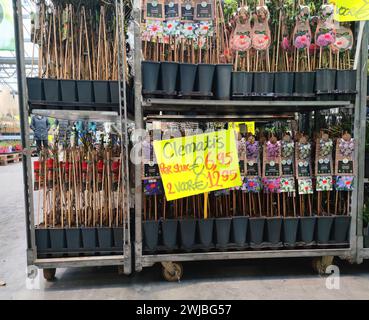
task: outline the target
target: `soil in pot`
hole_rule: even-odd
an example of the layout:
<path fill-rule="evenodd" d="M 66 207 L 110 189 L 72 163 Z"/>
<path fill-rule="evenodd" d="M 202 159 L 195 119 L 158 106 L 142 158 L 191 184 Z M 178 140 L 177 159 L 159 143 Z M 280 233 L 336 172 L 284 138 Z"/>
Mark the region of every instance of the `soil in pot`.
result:
<path fill-rule="evenodd" d="M 176 219 L 169 219 L 162 221 L 162 238 L 165 249 L 169 250 L 173 250 L 177 248 L 177 236 L 178 220 Z"/>
<path fill-rule="evenodd" d="M 196 64 L 185 63 L 181 63 L 179 66 L 180 72 L 180 89 L 181 93 L 186 94 L 192 93 L 194 91 L 194 87 L 196 78 L 197 66 Z"/>
<path fill-rule="evenodd" d="M 46 249 L 50 248 L 49 229 L 37 228 L 35 230 L 36 244 L 38 251 L 46 250 Z"/>
<path fill-rule="evenodd" d="M 150 92 L 158 90 L 158 82 L 159 78 L 160 64 L 159 62 L 149 61 L 143 61 L 142 64 L 142 89 L 145 93 L 145 91 Z"/>
<path fill-rule="evenodd" d="M 110 97 L 109 86 L 109 82 L 107 81 L 94 80 L 93 83 L 94 99 L 95 103 L 107 104 L 110 103 Z"/>
<path fill-rule="evenodd" d="M 113 238 L 114 236 L 113 246 L 122 250 L 123 250 L 123 228 L 119 227 L 114 227 L 113 230 Z"/>
<path fill-rule="evenodd" d="M 42 79 L 40 78 L 27 78 L 27 86 L 28 96 L 29 100 L 38 101 L 44 100 L 43 99 L 43 86 Z"/>
<path fill-rule="evenodd" d="M 82 234 L 82 240 L 83 248 L 86 249 L 91 250 L 95 250 L 97 246 L 97 241 L 96 228 L 81 228 Z"/>
<path fill-rule="evenodd" d="M 351 216 L 335 216 L 334 219 L 332 230 L 332 240 L 337 243 L 344 243 L 348 241 L 349 239 L 349 232 L 351 220 Z"/>
<path fill-rule="evenodd" d="M 196 227 L 196 220 L 194 219 L 182 219 L 184 220 L 179 220 L 180 232 L 181 248 L 186 250 L 190 250 L 193 249 L 195 243 Z"/>
<path fill-rule="evenodd" d="M 294 90 L 295 94 L 302 95 L 310 95 L 314 94 L 315 90 L 315 72 L 295 72 L 294 79 Z"/>
<path fill-rule="evenodd" d="M 247 240 L 247 236 L 248 222 L 249 218 L 244 216 L 234 216 L 232 220 L 232 237 L 233 241 L 236 245 L 241 247 L 245 246 Z"/>
<path fill-rule="evenodd" d="M 150 251 L 154 251 L 157 249 L 159 236 L 159 221 L 149 220 L 142 222 L 143 230 L 144 248 L 149 250 Z"/>
<path fill-rule="evenodd" d="M 203 248 L 208 248 L 212 246 L 213 244 L 213 233 L 214 219 L 200 219 L 202 220 L 198 220 L 199 240 Z"/>
<path fill-rule="evenodd" d="M 275 77 L 274 82 L 274 93 L 278 95 L 289 96 L 291 96 L 293 93 L 294 77 L 294 73 L 292 72 L 276 72 L 274 76 Z"/>
<path fill-rule="evenodd" d="M 81 248 L 81 229 L 79 228 L 68 228 L 66 229 L 65 230 L 66 238 L 67 248 L 73 250 L 77 250 Z"/>
<path fill-rule="evenodd" d="M 176 93 L 177 79 L 178 67 L 178 63 L 174 62 L 162 62 L 161 65 L 161 88 L 165 93 L 169 95 L 174 94 Z"/>
<path fill-rule="evenodd" d="M 52 250 L 57 251 L 65 248 L 65 234 L 64 229 L 54 228 L 56 229 L 49 229 L 50 238 L 51 248 Z"/>
<path fill-rule="evenodd" d="M 73 80 L 60 80 L 61 98 L 63 102 L 76 102 L 77 100 L 76 86 L 76 82 Z"/>
<path fill-rule="evenodd" d="M 315 86 L 316 92 L 321 93 L 331 93 L 335 90 L 336 82 L 336 70 L 334 69 L 318 69 L 316 72 L 316 84 Z"/>
<path fill-rule="evenodd" d="M 232 70 L 233 66 L 230 64 L 218 64 L 217 66 L 216 64 L 215 81 L 215 94 L 217 99 L 222 100 L 228 100 L 230 99 L 231 89 L 231 78 Z"/>
<path fill-rule="evenodd" d="M 352 93 L 356 91 L 356 70 L 337 70 L 336 79 L 336 90 L 339 92 L 346 92 L 344 93 L 350 92 Z"/>
<path fill-rule="evenodd" d="M 266 230 L 267 242 L 273 245 L 280 243 L 281 239 L 282 219 L 281 217 L 268 217 L 266 220 Z"/>
<path fill-rule="evenodd" d="M 288 247 L 292 247 L 296 245 L 297 235 L 298 228 L 299 218 L 295 217 L 285 217 L 283 223 L 283 239 L 284 245 Z"/>
<path fill-rule="evenodd" d="M 59 87 L 59 80 L 55 79 L 43 79 L 44 92 L 45 96 L 45 100 L 48 101 L 55 102 L 60 101 L 59 92 L 60 92 Z"/>
<path fill-rule="evenodd" d="M 201 93 L 207 94 L 212 92 L 214 75 L 215 69 L 215 65 L 211 64 L 200 64 L 198 65 L 197 84 L 197 91 Z"/>
<path fill-rule="evenodd" d="M 111 103 L 116 104 L 120 103 L 119 102 L 119 86 L 118 81 L 109 81 L 110 91 L 110 99 Z"/>
<path fill-rule="evenodd" d="M 78 100 L 79 102 L 88 103 L 92 103 L 93 101 L 92 82 L 87 80 L 78 80 L 80 81 L 76 81 L 78 94 Z"/>
<path fill-rule="evenodd" d="M 316 239 L 318 244 L 328 244 L 330 239 L 331 231 L 333 223 L 334 217 L 332 216 L 319 216 L 318 218 L 317 216 L 316 235 Z"/>
<path fill-rule="evenodd" d="M 254 75 L 254 83 L 253 90 L 255 94 L 262 95 L 268 95 L 273 93 L 274 85 L 274 73 L 264 72 L 255 72 Z"/>
<path fill-rule="evenodd" d="M 234 97 L 241 96 L 247 96 L 251 95 L 252 91 L 253 79 L 253 73 L 247 72 L 232 72 L 232 96 Z"/>
<path fill-rule="evenodd" d="M 230 218 L 217 218 L 216 220 L 215 218 L 216 232 L 216 246 L 219 248 L 225 248 L 228 246 L 230 239 L 230 235 L 231 223 L 232 219 Z"/>
<path fill-rule="evenodd" d="M 102 228 L 97 228 L 98 238 L 98 243 L 100 248 L 104 249 L 111 248 L 113 244 L 113 232 L 112 228 L 104 227 L 100 227 Z"/>
<path fill-rule="evenodd" d="M 263 242 L 264 232 L 265 220 L 267 220 L 263 217 L 250 217 L 249 220 L 249 227 L 250 243 L 255 245 L 259 245 Z"/>
<path fill-rule="evenodd" d="M 316 217 L 299 217 L 298 239 L 302 242 L 307 245 L 311 244 L 314 240 L 314 235 L 316 223 Z"/>

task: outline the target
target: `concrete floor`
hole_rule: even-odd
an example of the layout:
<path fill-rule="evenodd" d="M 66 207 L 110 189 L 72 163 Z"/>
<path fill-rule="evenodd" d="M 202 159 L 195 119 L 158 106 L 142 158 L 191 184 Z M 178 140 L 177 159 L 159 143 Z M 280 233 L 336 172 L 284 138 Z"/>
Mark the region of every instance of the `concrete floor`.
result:
<path fill-rule="evenodd" d="M 326 289 L 326 278 L 316 275 L 311 269 L 311 259 L 275 259 L 236 261 L 204 262 L 184 263 L 184 277 L 180 283 L 168 283 L 162 280 L 160 265 L 145 269 L 140 273 L 129 277 L 118 274 L 116 267 L 57 269 L 57 281 L 47 282 L 40 278 L 40 289 L 30 290 L 26 288 L 26 268 L 24 212 L 22 175 L 21 164 L 13 164 L 0 167 L 0 281 L 6 282 L 6 286 L 0 286 L 0 299 L 232 299 L 369 299 L 369 260 L 360 265 L 351 265 L 342 261 L 337 261 L 340 271 L 340 289 Z"/>

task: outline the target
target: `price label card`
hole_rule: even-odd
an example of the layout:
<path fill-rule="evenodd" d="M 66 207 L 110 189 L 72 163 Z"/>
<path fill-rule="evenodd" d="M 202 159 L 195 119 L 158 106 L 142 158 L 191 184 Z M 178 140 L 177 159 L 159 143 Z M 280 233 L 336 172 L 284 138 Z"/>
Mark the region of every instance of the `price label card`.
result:
<path fill-rule="evenodd" d="M 353 174 L 354 170 L 353 169 L 353 162 L 352 160 L 344 159 L 338 161 L 338 173 L 341 174 Z"/>
<path fill-rule="evenodd" d="M 247 164 L 247 175 L 250 176 L 258 176 L 259 174 L 259 166 L 257 161 L 248 161 Z"/>
<path fill-rule="evenodd" d="M 281 162 L 282 172 L 282 176 L 292 176 L 294 173 L 293 167 L 293 163 L 292 159 L 283 159 Z"/>
<path fill-rule="evenodd" d="M 309 161 L 300 161 L 298 164 L 298 176 L 301 177 L 310 177 L 311 173 L 310 170 L 310 166 L 308 162 Z"/>
<path fill-rule="evenodd" d="M 144 177 L 158 177 L 160 176 L 159 169 L 158 165 L 153 163 L 145 163 L 144 166 Z"/>
<path fill-rule="evenodd" d="M 236 145 L 234 130 L 222 130 L 222 131 L 158 141 L 154 141 L 154 149 L 164 187 L 167 200 L 169 201 L 207 192 L 241 186 L 242 182 L 239 164 L 238 153 Z"/>
<path fill-rule="evenodd" d="M 186 2 L 182 2 L 181 9 L 181 20 L 184 21 L 193 21 L 194 19 L 194 3 L 191 1 L 184 1 Z"/>
<path fill-rule="evenodd" d="M 178 0 L 174 1 L 165 1 L 165 16 L 166 20 L 175 19 L 180 19 L 181 16 L 180 11 L 181 8 L 179 3 Z"/>
<path fill-rule="evenodd" d="M 147 1 L 146 4 L 145 9 L 146 7 L 145 14 L 145 19 L 148 20 L 164 20 L 164 4 L 162 0 L 154 0 L 152 1 Z"/>
<path fill-rule="evenodd" d="M 331 174 L 331 163 L 330 159 L 319 159 L 317 163 L 317 170 L 318 174 Z"/>
<path fill-rule="evenodd" d="M 280 173 L 279 164 L 273 161 L 269 161 L 271 162 L 265 164 L 265 176 L 268 177 L 276 177 L 280 176 Z"/>
<path fill-rule="evenodd" d="M 203 1 L 199 0 L 201 1 L 196 1 L 195 6 L 195 20 L 213 20 L 213 9 L 214 11 L 213 1 Z"/>

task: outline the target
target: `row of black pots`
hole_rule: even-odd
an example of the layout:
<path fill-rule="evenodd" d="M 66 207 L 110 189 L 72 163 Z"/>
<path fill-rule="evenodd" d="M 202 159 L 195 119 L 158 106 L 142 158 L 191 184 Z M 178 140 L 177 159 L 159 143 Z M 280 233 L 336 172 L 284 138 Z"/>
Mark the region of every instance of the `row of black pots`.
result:
<path fill-rule="evenodd" d="M 93 103 L 106 104 L 115 104 L 119 103 L 119 88 L 118 81 L 109 81 L 97 80 L 93 81 L 87 80 L 67 80 L 32 78 L 27 78 L 28 97 L 30 101 L 65 102 Z"/>
<path fill-rule="evenodd" d="M 198 220 L 192 219 L 153 221 L 143 221 L 144 250 L 153 252 L 163 250 L 171 251 L 178 249 L 186 251 L 215 248 L 219 249 L 257 247 L 293 247 L 298 244 L 309 245 L 316 243 L 320 245 L 337 244 L 347 244 L 351 216 L 323 216 L 274 218 L 237 216 L 232 218 L 202 219 Z"/>
<path fill-rule="evenodd" d="M 123 229 L 118 227 L 110 228 L 109 227 L 95 228 L 54 228 L 50 229 L 38 228 L 35 229 L 36 240 L 36 244 L 38 252 L 46 251 L 49 252 L 61 252 L 69 250 L 75 251 L 92 250 L 97 250 L 95 251 L 113 249 L 122 250 L 123 246 Z"/>
<path fill-rule="evenodd" d="M 217 99 L 226 100 L 231 97 L 257 95 L 268 95 L 273 94 L 285 96 L 300 95 L 313 95 L 316 93 L 354 93 L 356 86 L 356 70 L 350 70 L 320 69 L 315 72 L 232 72 L 232 65 L 228 64 L 220 64 L 216 65 L 208 64 L 195 64 L 171 62 L 164 62 L 142 61 L 143 94 L 148 94 L 160 91 L 167 95 L 176 95 L 178 90 L 183 95 L 199 92 L 207 93 L 213 91 Z"/>

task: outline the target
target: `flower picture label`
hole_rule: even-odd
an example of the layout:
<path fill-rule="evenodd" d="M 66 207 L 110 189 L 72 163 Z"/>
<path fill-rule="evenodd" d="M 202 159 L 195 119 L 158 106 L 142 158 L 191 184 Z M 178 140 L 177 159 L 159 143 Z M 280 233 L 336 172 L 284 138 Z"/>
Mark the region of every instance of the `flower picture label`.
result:
<path fill-rule="evenodd" d="M 343 174 L 353 174 L 353 161 L 351 160 L 343 159 L 338 161 L 338 173 Z"/>

